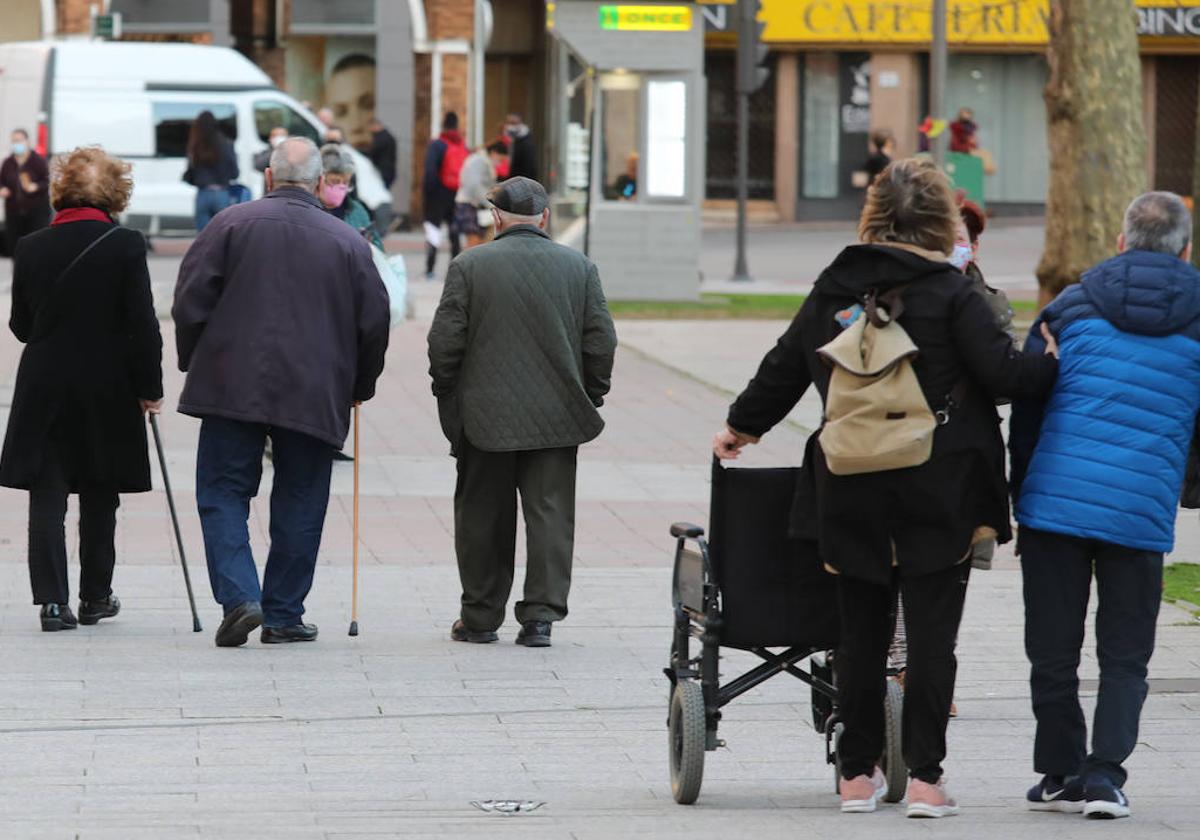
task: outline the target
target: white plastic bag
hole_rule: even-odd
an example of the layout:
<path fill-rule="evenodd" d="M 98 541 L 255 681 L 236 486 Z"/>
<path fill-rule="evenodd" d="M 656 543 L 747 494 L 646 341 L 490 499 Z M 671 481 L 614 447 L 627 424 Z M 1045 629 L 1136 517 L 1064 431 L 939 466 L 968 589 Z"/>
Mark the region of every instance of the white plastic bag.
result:
<path fill-rule="evenodd" d="M 376 268 L 389 296 L 390 322 L 393 328 L 404 321 L 408 313 L 407 278 L 407 269 L 402 255 L 395 255 L 390 257 L 372 244 L 371 249 Z"/>

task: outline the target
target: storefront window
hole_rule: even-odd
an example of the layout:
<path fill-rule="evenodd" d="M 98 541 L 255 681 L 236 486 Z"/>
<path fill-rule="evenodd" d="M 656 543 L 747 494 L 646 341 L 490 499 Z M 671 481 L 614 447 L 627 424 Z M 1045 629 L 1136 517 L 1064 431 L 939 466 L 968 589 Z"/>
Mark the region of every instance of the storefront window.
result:
<path fill-rule="evenodd" d="M 602 136 L 601 179 L 604 197 L 609 200 L 622 201 L 636 201 L 638 196 L 640 162 L 638 152 L 641 129 L 640 110 L 640 76 L 632 74 L 611 74 L 602 78 Z"/>
<path fill-rule="evenodd" d="M 686 133 L 687 123 L 687 84 L 681 80 L 649 81 L 647 85 L 647 130 L 646 193 L 647 197 L 680 199 L 685 197 L 687 166 Z"/>
<path fill-rule="evenodd" d="M 839 63 L 836 54 L 807 54 L 804 73 L 803 164 L 803 194 L 805 198 L 834 198 L 838 196 L 840 129 L 839 100 Z"/>

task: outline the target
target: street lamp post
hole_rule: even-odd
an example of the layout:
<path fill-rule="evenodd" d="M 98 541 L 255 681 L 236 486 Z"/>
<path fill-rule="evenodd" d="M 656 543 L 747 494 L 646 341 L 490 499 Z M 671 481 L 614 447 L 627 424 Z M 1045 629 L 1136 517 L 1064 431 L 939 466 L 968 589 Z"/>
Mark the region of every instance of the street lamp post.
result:
<path fill-rule="evenodd" d="M 749 97 L 764 84 L 770 71 L 761 65 L 767 56 L 768 48 L 762 42 L 762 32 L 765 26 L 758 21 L 761 4 L 760 0 L 738 0 L 737 15 L 738 41 L 736 83 L 737 107 L 737 148 L 736 167 L 737 211 L 736 256 L 732 281 L 747 282 L 752 279 L 748 270 L 746 254 L 746 218 L 748 197 L 749 113 Z"/>
<path fill-rule="evenodd" d="M 946 114 L 945 105 L 948 53 L 946 19 L 946 0 L 932 0 L 932 41 L 930 59 L 930 112 L 935 122 L 944 119 Z M 945 130 L 930 138 L 930 146 L 934 161 L 940 168 L 945 165 Z"/>

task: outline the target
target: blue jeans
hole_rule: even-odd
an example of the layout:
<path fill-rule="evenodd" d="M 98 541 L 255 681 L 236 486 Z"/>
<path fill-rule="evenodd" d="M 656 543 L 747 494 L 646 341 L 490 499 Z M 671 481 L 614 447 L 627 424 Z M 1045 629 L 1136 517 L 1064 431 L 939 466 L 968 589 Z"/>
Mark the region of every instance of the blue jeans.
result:
<path fill-rule="evenodd" d="M 299 624 L 304 613 L 304 600 L 311 589 L 329 497 L 333 447 L 313 437 L 293 431 L 220 418 L 204 418 L 201 428 L 197 457 L 197 500 L 212 591 L 226 614 L 246 601 L 261 602 L 266 627 L 283 627 Z M 250 546 L 248 528 L 249 504 L 259 489 L 266 438 L 272 441 L 275 478 L 270 507 L 270 549 L 261 588 Z"/>
<path fill-rule="evenodd" d="M 1031 666 L 1031 696 L 1037 724 L 1034 751 L 1034 771 L 1054 775 L 1102 775 L 1121 788 L 1128 777 L 1122 765 L 1136 746 L 1141 709 L 1148 692 L 1147 669 L 1154 648 L 1156 625 L 1162 594 L 1163 554 L 1022 527 L 1020 541 L 1026 616 L 1025 647 Z M 1093 570 L 1097 585 L 1096 644 L 1101 679 L 1092 731 L 1092 753 L 1087 754 L 1087 726 L 1078 698 L 1078 674 Z"/>
<path fill-rule="evenodd" d="M 232 201 L 229 190 L 224 188 L 219 189 L 203 188 L 198 190 L 195 200 L 195 223 L 197 232 L 202 231 L 217 213 L 231 205 Z"/>

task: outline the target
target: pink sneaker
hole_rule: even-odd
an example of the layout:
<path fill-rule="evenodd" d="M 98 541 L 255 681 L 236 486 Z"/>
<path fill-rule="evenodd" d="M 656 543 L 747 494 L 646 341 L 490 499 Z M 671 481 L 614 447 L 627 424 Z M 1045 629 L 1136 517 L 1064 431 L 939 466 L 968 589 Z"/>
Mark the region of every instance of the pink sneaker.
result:
<path fill-rule="evenodd" d="M 959 814 L 959 808 L 956 802 L 947 792 L 943 776 L 935 785 L 914 778 L 910 780 L 906 796 L 908 804 L 906 816 L 910 818 L 939 818 Z"/>
<path fill-rule="evenodd" d="M 846 813 L 869 813 L 875 811 L 878 800 L 882 797 L 886 787 L 885 778 L 880 768 L 876 766 L 873 776 L 869 778 L 864 774 L 851 779 L 841 779 L 838 784 L 841 797 L 841 812 Z"/>

